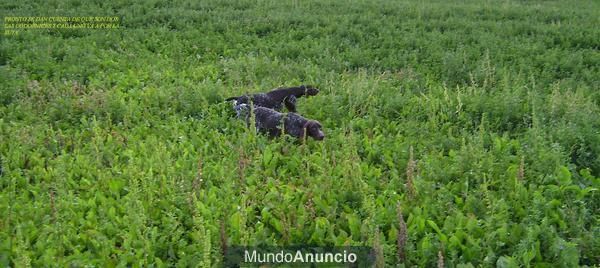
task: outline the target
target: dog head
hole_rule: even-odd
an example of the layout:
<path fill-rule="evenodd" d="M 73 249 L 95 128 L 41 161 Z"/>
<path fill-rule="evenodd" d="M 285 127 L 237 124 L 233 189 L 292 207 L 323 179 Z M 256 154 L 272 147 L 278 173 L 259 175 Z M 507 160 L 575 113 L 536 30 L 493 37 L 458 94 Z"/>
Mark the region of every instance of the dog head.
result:
<path fill-rule="evenodd" d="M 314 120 L 310 120 L 305 124 L 306 134 L 316 140 L 323 140 L 325 136 L 324 132 L 322 131 L 322 127 L 320 123 L 319 122 Z"/>
<path fill-rule="evenodd" d="M 301 86 L 304 90 L 306 96 L 314 96 L 318 94 L 320 90 L 310 85 L 304 85 L 302 86 Z"/>

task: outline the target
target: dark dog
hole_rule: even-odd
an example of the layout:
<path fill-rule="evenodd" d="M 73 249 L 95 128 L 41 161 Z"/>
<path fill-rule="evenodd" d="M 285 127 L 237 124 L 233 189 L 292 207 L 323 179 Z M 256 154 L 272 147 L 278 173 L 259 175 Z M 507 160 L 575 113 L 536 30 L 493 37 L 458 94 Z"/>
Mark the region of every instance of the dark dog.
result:
<path fill-rule="evenodd" d="M 316 140 L 324 140 L 325 135 L 321 129 L 322 127 L 318 121 L 307 119 L 295 113 L 281 113 L 269 108 L 261 107 L 254 107 L 253 112 L 255 116 L 255 122 L 257 131 L 267 134 L 271 137 L 276 137 L 282 134 L 281 126 L 283 125 L 283 132 L 297 138 L 304 138 L 308 135 Z"/>
<path fill-rule="evenodd" d="M 260 93 L 227 98 L 226 101 L 234 100 L 234 108 L 238 113 L 238 117 L 240 114 L 239 109 L 246 109 L 242 106 L 249 105 L 251 101 L 254 106 L 264 107 L 273 109 L 277 111 L 281 111 L 284 104 L 289 112 L 296 112 L 296 104 L 297 98 L 304 96 L 313 96 L 319 93 L 318 89 L 309 85 L 303 85 L 298 87 L 284 88 L 279 88 L 266 93 Z"/>

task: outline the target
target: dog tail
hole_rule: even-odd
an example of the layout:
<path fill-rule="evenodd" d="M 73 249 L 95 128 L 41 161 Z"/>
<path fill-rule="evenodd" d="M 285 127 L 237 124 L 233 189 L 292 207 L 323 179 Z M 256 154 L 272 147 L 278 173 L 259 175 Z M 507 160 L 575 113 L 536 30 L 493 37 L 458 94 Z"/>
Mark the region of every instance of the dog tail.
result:
<path fill-rule="evenodd" d="M 237 96 L 236 97 L 232 97 L 225 99 L 225 101 L 229 101 L 236 100 L 240 97 Z"/>

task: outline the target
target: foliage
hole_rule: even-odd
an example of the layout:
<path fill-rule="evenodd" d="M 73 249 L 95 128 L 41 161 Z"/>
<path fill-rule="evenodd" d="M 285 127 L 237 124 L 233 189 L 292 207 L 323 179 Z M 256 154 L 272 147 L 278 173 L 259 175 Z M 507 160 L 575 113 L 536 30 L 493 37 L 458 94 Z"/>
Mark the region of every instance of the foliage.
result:
<path fill-rule="evenodd" d="M 121 30 L 24 30 L 13 36 L 2 35 L 0 65 L 0 265 L 5 266 L 152 266 L 219 266 L 224 245 L 368 245 L 378 249 L 378 263 L 392 265 L 402 259 L 406 266 L 433 267 L 439 262 L 450 267 L 494 266 L 505 267 L 597 265 L 600 261 L 600 115 L 600 52 L 599 3 L 595 1 L 501 1 L 420 2 L 414 1 L 161 1 L 114 1 L 37 1 L 0 3 L 2 14 L 13 16 L 91 16 L 122 16 Z M 305 83 L 318 85 L 322 90 L 319 96 L 300 100 L 299 112 L 322 122 L 327 135 L 323 142 L 308 141 L 304 144 L 288 138 L 270 140 L 255 133 L 233 117 L 224 97 Z"/>

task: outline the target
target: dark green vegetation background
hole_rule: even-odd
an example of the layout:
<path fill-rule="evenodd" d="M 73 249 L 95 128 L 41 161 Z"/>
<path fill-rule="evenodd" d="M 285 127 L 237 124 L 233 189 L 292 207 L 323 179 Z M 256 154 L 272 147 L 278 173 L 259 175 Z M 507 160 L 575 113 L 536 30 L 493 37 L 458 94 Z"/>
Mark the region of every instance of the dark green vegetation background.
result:
<path fill-rule="evenodd" d="M 458 2 L 336 1 L 137 1 L 1 1 L 1 16 L 122 16 L 121 30 L 25 30 L 14 36 L 1 35 L 0 56 L 0 266 L 109 265 L 219 265 L 224 242 L 229 245 L 373 245 L 380 265 L 399 262 L 397 240 L 406 238 L 406 265 L 435 266 L 440 252 L 449 267 L 533 265 L 567 267 L 600 263 L 600 180 L 600 1 L 462 1 Z M 299 112 L 323 123 L 327 136 L 323 142 L 310 141 L 300 146 L 290 139 L 266 140 L 232 118 L 229 105 L 221 101 L 227 96 L 305 83 L 317 84 L 323 91 L 317 97 L 299 100 Z M 407 236 L 401 234 L 398 210 L 407 224 Z"/>

